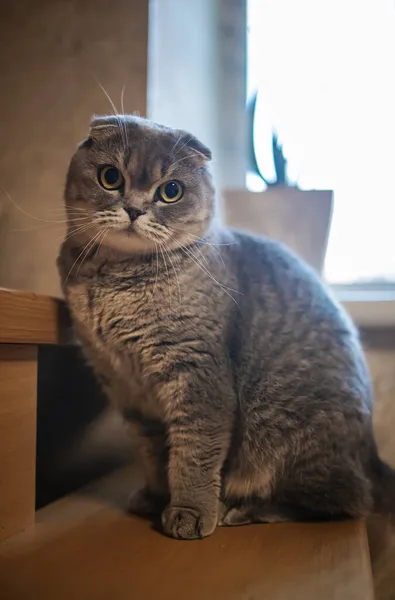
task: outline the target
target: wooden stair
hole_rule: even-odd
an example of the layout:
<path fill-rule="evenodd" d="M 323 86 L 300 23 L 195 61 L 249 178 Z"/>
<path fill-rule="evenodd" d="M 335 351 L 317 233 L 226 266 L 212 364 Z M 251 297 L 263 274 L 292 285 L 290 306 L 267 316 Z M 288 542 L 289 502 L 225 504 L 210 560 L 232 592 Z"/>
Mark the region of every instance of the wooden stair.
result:
<path fill-rule="evenodd" d="M 0 545 L 0 587 L 2 600 L 69 600 L 73 598 L 87 600 L 129 600 L 135 598 L 141 600 L 264 600 L 367 600 L 372 598 L 372 585 L 367 541 L 364 525 L 358 522 L 315 524 L 294 524 L 260 525 L 228 529 L 219 527 L 212 536 L 202 541 L 183 542 L 165 538 L 149 523 L 125 513 L 125 502 L 132 487 L 139 482 L 134 470 L 123 470 L 58 501 L 39 511 L 34 526 Z"/>
<path fill-rule="evenodd" d="M 0 290 L 0 541 L 0 597 L 4 600 L 169 600 L 371 600 L 373 596 L 368 543 L 364 522 L 261 525 L 228 529 L 219 527 L 210 538 L 201 541 L 183 542 L 165 538 L 153 524 L 127 514 L 125 507 L 129 492 L 142 481 L 137 466 L 119 470 L 35 512 L 35 460 L 37 372 L 41 344 L 63 344 L 68 342 L 67 324 L 63 321 L 63 305 L 55 300 Z"/>

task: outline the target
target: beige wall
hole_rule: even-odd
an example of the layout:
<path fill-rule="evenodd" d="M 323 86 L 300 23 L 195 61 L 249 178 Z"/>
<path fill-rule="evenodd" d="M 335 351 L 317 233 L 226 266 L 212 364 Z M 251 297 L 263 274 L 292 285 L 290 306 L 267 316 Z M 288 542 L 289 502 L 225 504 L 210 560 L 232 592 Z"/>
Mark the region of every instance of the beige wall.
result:
<path fill-rule="evenodd" d="M 0 162 L 0 184 L 24 210 L 41 219 L 62 221 L 64 217 L 53 209 L 62 207 L 62 188 L 69 159 L 77 143 L 84 136 L 92 113 L 110 113 L 112 108 L 96 82 L 95 77 L 105 86 L 116 105 L 120 104 L 121 89 L 125 85 L 125 109 L 130 112 L 137 110 L 144 114 L 146 110 L 147 47 L 148 29 L 148 0 L 19 0 L 9 3 L 0 20 L 0 129 L 1 135 Z M 62 237 L 64 223 L 47 224 L 25 216 L 14 207 L 3 192 L 0 196 L 0 286 L 38 291 L 42 293 L 59 294 L 59 287 L 55 264 L 57 249 Z"/>

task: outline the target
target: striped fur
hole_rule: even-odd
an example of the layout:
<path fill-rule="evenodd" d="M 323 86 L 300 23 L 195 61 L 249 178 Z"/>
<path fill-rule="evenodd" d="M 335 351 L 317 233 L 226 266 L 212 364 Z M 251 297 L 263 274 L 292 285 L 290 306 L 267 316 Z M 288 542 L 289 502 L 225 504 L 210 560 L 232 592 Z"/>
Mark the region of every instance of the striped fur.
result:
<path fill-rule="evenodd" d="M 108 396 L 129 421 L 138 440 L 146 476 L 146 487 L 131 497 L 131 509 L 138 513 L 161 512 L 164 532 L 174 537 L 190 539 L 210 535 L 217 524 L 231 525 L 278 520 L 361 517 L 373 509 L 372 477 L 380 465 L 371 431 L 371 391 L 369 377 L 356 330 L 313 272 L 289 251 L 272 241 L 222 229 L 216 225 L 214 193 L 207 165 L 211 153 L 192 136 L 133 117 L 108 117 L 93 122 L 89 143 L 82 144 L 70 163 L 65 196 L 69 219 L 68 237 L 61 248 L 59 267 L 76 332 Z M 126 180 L 122 192 L 107 192 L 97 183 L 97 168 L 101 165 L 117 165 Z M 155 198 L 156 187 L 170 178 L 183 182 L 184 197 L 173 205 L 164 205 Z M 132 225 L 129 221 L 124 207 L 136 207 L 142 214 Z M 75 214 L 87 219 L 89 226 L 77 229 Z"/>

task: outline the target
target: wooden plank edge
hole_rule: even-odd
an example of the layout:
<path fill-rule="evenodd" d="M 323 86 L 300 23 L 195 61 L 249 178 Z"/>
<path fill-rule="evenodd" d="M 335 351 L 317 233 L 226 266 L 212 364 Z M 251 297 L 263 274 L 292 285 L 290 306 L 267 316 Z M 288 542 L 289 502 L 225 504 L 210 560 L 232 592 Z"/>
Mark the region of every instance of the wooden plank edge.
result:
<path fill-rule="evenodd" d="M 0 343 L 35 344 L 72 344 L 71 322 L 65 302 L 59 299 L 29 292 L 0 289 Z"/>

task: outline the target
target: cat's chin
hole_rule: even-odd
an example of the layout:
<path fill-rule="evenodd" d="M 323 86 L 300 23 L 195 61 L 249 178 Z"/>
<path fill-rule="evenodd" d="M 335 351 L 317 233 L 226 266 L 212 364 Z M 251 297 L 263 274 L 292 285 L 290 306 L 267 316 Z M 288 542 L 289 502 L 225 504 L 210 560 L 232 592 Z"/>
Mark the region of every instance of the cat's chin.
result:
<path fill-rule="evenodd" d="M 106 236 L 102 244 L 114 250 L 129 254 L 141 254 L 146 252 L 150 252 L 155 249 L 155 243 L 147 238 L 141 236 L 134 231 L 127 229 L 120 231 L 110 231 Z"/>

